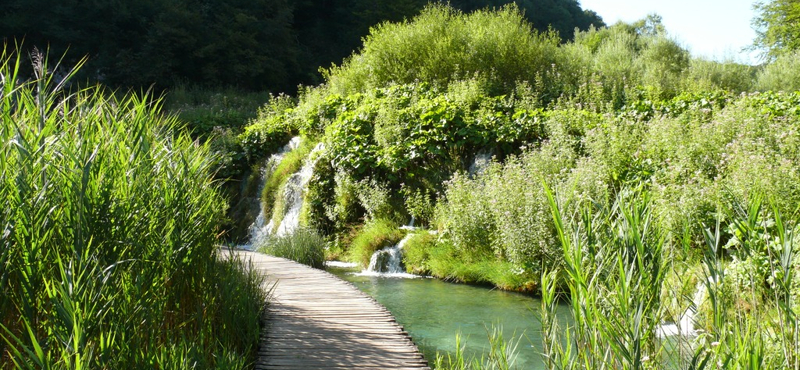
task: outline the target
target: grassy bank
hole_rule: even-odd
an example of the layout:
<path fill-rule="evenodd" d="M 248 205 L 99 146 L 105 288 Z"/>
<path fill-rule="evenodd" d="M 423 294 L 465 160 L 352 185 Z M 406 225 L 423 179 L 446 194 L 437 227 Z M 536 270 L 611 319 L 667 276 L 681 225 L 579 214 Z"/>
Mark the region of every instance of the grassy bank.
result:
<path fill-rule="evenodd" d="M 215 247 L 224 205 L 211 176 L 215 159 L 206 145 L 197 145 L 173 120 L 162 116 L 159 104 L 135 95 L 114 98 L 98 87 L 77 90 L 48 74 L 47 56 L 33 55 L 34 77 L 19 76 L 19 65 L 27 62 L 14 51 L 3 49 L 0 68 L 2 80 L 0 141 L 0 198 L 7 205 L 0 214 L 0 260 L 2 367 L 70 369 L 98 368 L 161 369 L 207 368 L 244 369 L 253 363 L 258 335 L 258 314 L 266 301 L 258 277 L 235 261 L 219 261 Z"/>

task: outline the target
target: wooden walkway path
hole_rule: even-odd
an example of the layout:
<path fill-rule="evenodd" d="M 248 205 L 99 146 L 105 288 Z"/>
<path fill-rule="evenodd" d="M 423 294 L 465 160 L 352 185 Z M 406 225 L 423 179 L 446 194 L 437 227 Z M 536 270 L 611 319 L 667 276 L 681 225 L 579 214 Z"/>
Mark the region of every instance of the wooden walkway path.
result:
<path fill-rule="evenodd" d="M 319 270 L 285 259 L 248 251 L 234 250 L 233 252 L 245 261 L 251 261 L 254 267 L 267 276 L 269 286 L 276 283 L 266 315 L 267 324 L 262 335 L 256 369 L 429 369 L 428 364 L 408 335 L 383 306 L 351 284 L 342 280 L 327 272 Z"/>

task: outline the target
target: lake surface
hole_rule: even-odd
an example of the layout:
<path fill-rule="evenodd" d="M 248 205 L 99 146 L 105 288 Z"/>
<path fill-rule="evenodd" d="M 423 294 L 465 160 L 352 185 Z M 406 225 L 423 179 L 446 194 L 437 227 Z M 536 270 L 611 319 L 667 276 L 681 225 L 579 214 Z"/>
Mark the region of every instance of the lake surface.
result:
<path fill-rule="evenodd" d="M 502 326 L 505 340 L 516 338 L 518 342 L 518 354 L 516 365 L 526 369 L 545 369 L 541 356 L 541 326 L 538 320 L 538 313 L 541 306 L 540 300 L 526 295 L 461 284 L 453 284 L 430 278 L 404 278 L 377 276 L 362 276 L 355 274 L 353 269 L 328 267 L 329 271 L 346 280 L 351 282 L 361 290 L 373 297 L 393 313 L 397 320 L 409 333 L 431 364 L 434 360 L 436 353 L 454 353 L 456 346 L 455 336 L 458 331 L 466 341 L 467 356 L 486 354 L 489 348 L 487 334 L 494 324 Z M 561 317 L 567 317 L 567 309 L 564 305 Z"/>

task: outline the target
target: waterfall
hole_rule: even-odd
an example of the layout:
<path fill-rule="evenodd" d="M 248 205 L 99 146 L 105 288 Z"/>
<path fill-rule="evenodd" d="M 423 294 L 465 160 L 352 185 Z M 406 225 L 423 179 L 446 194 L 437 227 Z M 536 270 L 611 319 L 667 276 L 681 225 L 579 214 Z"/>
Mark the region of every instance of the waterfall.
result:
<path fill-rule="evenodd" d="M 255 220 L 249 227 L 249 239 L 247 244 L 241 245 L 240 248 L 251 250 L 256 246 L 262 243 L 274 227 L 271 221 L 266 225 L 268 215 L 265 215 L 263 207 L 259 207 L 260 211 Z M 277 152 L 269 157 L 262 168 L 258 193 L 260 195 L 268 178 L 286 154 L 298 147 L 301 141 L 301 137 L 293 137 L 290 141 Z"/>
<path fill-rule="evenodd" d="M 415 234 L 409 233 L 398 243 L 393 246 L 387 247 L 373 253 L 368 268 L 357 275 L 370 276 L 394 277 L 411 278 L 415 278 L 419 276 L 406 273 L 402 263 L 402 251 L 405 244 Z"/>
<path fill-rule="evenodd" d="M 313 174 L 313 169 L 316 164 L 315 154 L 324 150 L 324 143 L 319 143 L 312 151 L 300 170 L 289 177 L 284 190 L 285 211 L 283 219 L 277 229 L 276 235 L 280 237 L 291 235 L 299 227 L 300 217 L 304 199 L 304 192 L 307 185 Z"/>
<path fill-rule="evenodd" d="M 486 169 L 491 164 L 492 156 L 491 152 L 487 151 L 479 151 L 475 156 L 472 163 L 468 169 L 468 173 L 470 177 L 474 177 L 483 173 Z"/>
<path fill-rule="evenodd" d="M 677 335 L 686 336 L 695 336 L 698 331 L 694 329 L 695 317 L 697 310 L 705 298 L 706 294 L 706 286 L 703 282 L 699 282 L 694 293 L 691 306 L 682 314 L 677 324 L 666 324 L 659 326 L 656 332 L 657 337 L 664 338 Z"/>

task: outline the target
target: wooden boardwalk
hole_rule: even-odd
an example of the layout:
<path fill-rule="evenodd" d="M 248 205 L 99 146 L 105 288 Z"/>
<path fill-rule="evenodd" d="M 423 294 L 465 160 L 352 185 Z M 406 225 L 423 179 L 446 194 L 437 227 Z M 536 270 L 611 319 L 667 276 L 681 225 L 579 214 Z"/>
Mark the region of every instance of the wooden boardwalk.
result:
<path fill-rule="evenodd" d="M 248 251 L 234 250 L 234 254 L 246 261 L 251 261 L 254 267 L 267 276 L 269 286 L 276 284 L 266 314 L 267 325 L 262 334 L 256 370 L 280 369 L 429 369 L 427 362 L 409 336 L 384 307 L 349 283 L 342 280 L 327 272 L 319 270 L 285 259 Z"/>

